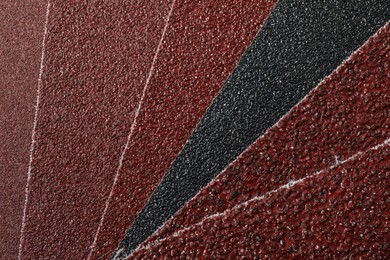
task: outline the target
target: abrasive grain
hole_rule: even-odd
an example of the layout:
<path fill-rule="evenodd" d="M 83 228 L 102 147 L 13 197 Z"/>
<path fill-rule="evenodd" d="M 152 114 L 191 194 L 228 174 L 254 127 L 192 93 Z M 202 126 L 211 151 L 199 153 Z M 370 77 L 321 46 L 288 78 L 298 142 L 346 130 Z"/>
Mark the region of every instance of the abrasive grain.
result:
<path fill-rule="evenodd" d="M 383 0 L 355 1 L 332 1 L 324 0 L 304 1 L 300 0 L 290 1 L 280 0 L 254 42 L 248 49 L 227 81 L 222 90 L 198 125 L 181 152 L 165 175 L 162 181 L 127 233 L 116 252 L 128 253 L 151 234 L 213 178 L 265 131 L 269 127 L 275 123 L 326 76 L 382 26 L 390 17 L 388 1 Z"/>
<path fill-rule="evenodd" d="M 150 243 L 168 236 L 184 228 L 202 221 L 205 217 L 222 212 L 254 197 L 262 195 L 267 192 L 296 179 L 303 178 L 313 170 L 318 171 L 326 168 L 358 152 L 381 142 L 390 137 L 390 79 L 388 75 L 390 64 L 390 22 L 373 36 L 356 52 L 334 72 L 322 82 L 303 100 L 296 106 L 273 127 L 257 140 L 226 169 L 204 188 L 155 233 L 141 247 L 146 247 Z"/>
<path fill-rule="evenodd" d="M 173 235 L 153 245 L 149 249 L 135 252 L 130 259 L 150 259 L 154 258 L 187 259 L 205 258 L 240 259 L 244 257 L 250 259 L 284 259 L 288 258 L 309 259 L 340 259 L 344 258 L 385 259 L 390 258 L 388 240 L 389 205 L 390 191 L 389 187 L 390 169 L 390 144 L 383 144 L 348 159 L 322 172 L 318 172 L 298 182 L 291 183 L 263 196 L 241 204 L 221 214 L 214 215 L 200 223 Z"/>
<path fill-rule="evenodd" d="M 103 1 L 50 0 L 44 64 L 34 147 L 31 165 L 31 178 L 29 183 L 25 225 L 22 240 L 21 259 L 81 259 L 87 257 L 117 169 L 120 156 L 126 141 L 128 133 L 154 57 L 170 7 L 170 1 Z"/>
<path fill-rule="evenodd" d="M 28 1 L 2 0 L 0 4 L 0 259 L 15 259 L 18 253 L 18 249 L 24 204 L 30 146 L 36 100 L 40 61 L 41 56 L 47 0 Z"/>
<path fill-rule="evenodd" d="M 106 258 L 113 252 L 125 234 L 126 229 L 131 225 L 137 214 L 142 208 L 153 191 L 160 181 L 163 174 L 177 155 L 197 123 L 219 91 L 227 77 L 231 72 L 247 46 L 251 43 L 275 2 L 254 0 L 238 2 L 234 0 L 225 1 L 221 4 L 211 0 L 194 1 L 190 0 L 176 0 L 169 21 L 157 59 L 152 77 L 149 82 L 133 134 L 131 136 L 111 199 L 96 239 L 96 244 L 91 255 L 92 259 Z"/>

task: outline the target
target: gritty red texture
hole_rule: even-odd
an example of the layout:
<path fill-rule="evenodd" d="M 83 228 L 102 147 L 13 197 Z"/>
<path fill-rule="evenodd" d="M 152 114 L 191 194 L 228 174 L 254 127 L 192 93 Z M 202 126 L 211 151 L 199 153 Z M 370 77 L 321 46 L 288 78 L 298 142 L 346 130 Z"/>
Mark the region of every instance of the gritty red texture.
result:
<path fill-rule="evenodd" d="M 143 246 L 149 242 L 163 238 L 178 230 L 199 222 L 205 217 L 228 209 L 240 203 L 285 184 L 290 180 L 299 179 L 313 172 L 321 170 L 362 150 L 382 142 L 390 136 L 389 128 L 390 122 L 389 112 L 390 108 L 390 81 L 388 75 L 390 63 L 389 55 L 390 51 L 390 25 L 386 25 L 374 36 L 356 53 L 336 71 L 326 79 L 299 104 L 295 107 L 275 126 L 270 129 L 233 163 L 184 207 L 159 230 L 146 241 Z"/>
<path fill-rule="evenodd" d="M 147 250 L 139 250 L 130 259 L 175 258 L 224 258 L 235 259 L 245 257 L 252 259 L 285 259 L 290 258 L 309 259 L 340 259 L 346 257 L 370 259 L 386 259 L 390 257 L 388 239 L 390 213 L 389 209 L 390 147 L 388 144 L 371 150 L 337 166 L 314 175 L 293 186 L 279 189 L 274 192 L 240 205 L 219 215 L 211 217 L 181 232 L 159 242 Z"/>
<path fill-rule="evenodd" d="M 267 17 L 275 1 L 237 1 L 231 0 L 220 3 L 213 0 L 194 1 L 190 0 L 177 0 L 174 5 L 168 28 L 165 35 L 152 78 L 148 87 L 146 96 L 139 115 L 136 128 L 130 141 L 118 182 L 98 238 L 96 249 L 93 255 L 94 259 L 107 255 L 113 252 L 125 234 L 126 229 L 130 226 L 159 182 L 166 171 L 185 143 L 193 129 L 235 66 L 239 58 L 250 43 Z"/>
<path fill-rule="evenodd" d="M 29 188 L 26 223 L 22 251 L 22 259 L 82 259 L 87 257 L 108 196 L 113 182 L 121 153 L 126 142 L 128 133 L 158 45 L 170 6 L 170 1 L 148 1 L 148 5 L 141 1 L 96 1 L 56 0 L 51 2 L 48 22 L 48 26 L 38 119 L 36 130 L 36 143 L 33 155 L 31 177 Z"/>
<path fill-rule="evenodd" d="M 29 1 L 1 0 L 0 5 L 0 19 L 1 23 L 0 30 L 0 259 L 12 259 L 17 256 L 23 212 L 30 146 L 36 100 L 39 72 L 47 0 Z"/>

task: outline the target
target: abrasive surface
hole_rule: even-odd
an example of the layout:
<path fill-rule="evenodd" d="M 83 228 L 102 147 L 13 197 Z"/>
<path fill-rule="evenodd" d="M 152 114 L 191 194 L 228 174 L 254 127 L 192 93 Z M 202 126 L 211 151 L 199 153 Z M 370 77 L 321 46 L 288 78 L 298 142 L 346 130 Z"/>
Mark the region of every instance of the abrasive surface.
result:
<path fill-rule="evenodd" d="M 126 142 L 135 111 L 142 93 L 165 23 L 170 6 L 170 1 L 103 1 L 50 0 L 44 63 L 35 138 L 36 142 L 33 150 L 24 231 L 22 235 L 21 259 L 79 259 L 86 258 L 112 185 L 120 156 Z"/>
<path fill-rule="evenodd" d="M 233 69 L 245 49 L 251 43 L 262 24 L 268 15 L 275 1 L 261 1 L 255 0 L 238 2 L 234 0 L 225 1 L 221 4 L 212 0 L 195 1 L 191 0 L 176 0 L 169 21 L 157 59 L 152 76 L 147 87 L 146 92 L 133 134 L 130 139 L 112 196 L 106 213 L 97 236 L 96 244 L 91 255 L 92 259 L 104 258 L 110 256 L 124 236 L 126 230 L 132 223 L 161 179 L 163 174 L 177 155 L 197 123 L 221 88 L 224 82 Z"/>
<path fill-rule="evenodd" d="M 130 259 L 174 258 L 186 259 L 203 258 L 240 259 L 244 257 L 250 259 L 284 259 L 288 258 L 309 259 L 342 259 L 346 258 L 385 259 L 390 257 L 388 234 L 390 216 L 389 207 L 390 191 L 389 187 L 390 169 L 390 145 L 386 143 L 359 154 L 335 166 L 294 183 L 282 187 L 264 196 L 253 199 L 221 214 L 214 215 L 200 223 L 160 241 L 148 249 L 135 252 Z"/>
<path fill-rule="evenodd" d="M 0 259 L 15 259 L 18 252 L 25 194 L 31 135 L 33 124 L 40 64 L 47 0 L 27 1 L 4 0 L 0 2 Z"/>
<path fill-rule="evenodd" d="M 129 230 L 117 251 L 128 252 L 135 248 L 140 241 L 151 234 L 179 209 L 203 187 L 264 132 L 269 127 L 274 124 L 326 76 L 332 72 L 338 65 L 382 26 L 390 17 L 388 1 L 383 0 L 355 1 L 334 1 L 324 0 L 304 1 L 300 0 L 288 1 L 280 0 L 252 45 L 248 48 L 221 91 L 192 134 L 182 151 L 175 160 L 154 193 Z"/>
<path fill-rule="evenodd" d="M 255 142 L 226 169 L 204 188 L 142 245 L 143 248 L 149 243 L 168 236 L 177 231 L 199 222 L 207 216 L 222 212 L 254 197 L 262 195 L 267 192 L 287 183 L 291 180 L 302 178 L 314 171 L 319 171 L 347 158 L 358 152 L 381 142 L 390 137 L 390 80 L 389 76 L 390 60 L 390 22 L 373 36 L 333 73 L 323 81 L 307 96 L 274 126 Z"/>

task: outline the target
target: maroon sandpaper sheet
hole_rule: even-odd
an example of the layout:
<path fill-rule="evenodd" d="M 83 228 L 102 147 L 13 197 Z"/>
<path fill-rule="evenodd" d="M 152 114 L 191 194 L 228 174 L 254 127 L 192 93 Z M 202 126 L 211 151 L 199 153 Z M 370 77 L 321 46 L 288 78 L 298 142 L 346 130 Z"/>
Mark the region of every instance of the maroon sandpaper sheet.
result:
<path fill-rule="evenodd" d="M 235 66 L 239 58 L 246 48 L 250 44 L 271 10 L 276 1 L 238 1 L 231 0 L 221 3 L 210 0 L 195 1 L 185 0 L 175 0 L 169 23 L 146 94 L 137 121 L 133 134 L 129 140 L 122 167 L 118 174 L 118 178 L 101 224 L 91 256 L 93 259 L 109 257 L 124 236 L 126 230 L 132 223 L 136 216 L 160 181 L 164 173 L 183 146 L 196 125 L 213 99 L 218 93 L 224 82 Z"/>
<path fill-rule="evenodd" d="M 321 172 L 313 172 L 301 179 L 293 181 L 259 197 L 255 197 L 250 200 L 222 213 L 210 216 L 201 222 L 159 241 L 146 250 L 136 251 L 130 259 L 175 258 L 229 258 L 233 259 L 245 257 L 250 259 L 265 258 L 278 259 L 293 258 L 306 259 L 355 258 L 386 259 L 390 256 L 388 245 L 388 224 L 390 216 L 389 206 L 390 150 L 390 143 L 382 143 L 364 152 L 358 153 Z"/>
<path fill-rule="evenodd" d="M 0 32 L 0 259 L 13 259 L 17 257 L 23 212 L 31 139 L 37 94 L 37 89 L 42 48 L 47 0 L 27 1 L 3 0 L 0 3 L 0 19 L 1 23 Z"/>
<path fill-rule="evenodd" d="M 50 0 L 44 55 L 43 70 L 39 92 L 37 120 L 33 138 L 34 143 L 30 166 L 25 216 L 22 232 L 20 258 L 25 259 L 81 259 L 87 257 L 105 205 L 135 114 L 156 54 L 171 5 L 171 1 L 103 1 Z"/>
<path fill-rule="evenodd" d="M 366 148 L 382 142 L 390 136 L 390 119 L 389 115 L 390 107 L 390 81 L 388 74 L 390 63 L 389 57 L 390 51 L 390 24 L 380 30 L 334 72 L 328 77 L 263 136 L 259 138 L 256 142 L 222 173 L 199 193 L 159 230 L 148 239 L 140 248 L 144 247 L 149 243 L 165 237 L 179 230 L 199 222 L 206 217 L 226 210 L 240 203 L 269 191 L 292 180 L 299 179 L 312 172 L 324 169 Z"/>

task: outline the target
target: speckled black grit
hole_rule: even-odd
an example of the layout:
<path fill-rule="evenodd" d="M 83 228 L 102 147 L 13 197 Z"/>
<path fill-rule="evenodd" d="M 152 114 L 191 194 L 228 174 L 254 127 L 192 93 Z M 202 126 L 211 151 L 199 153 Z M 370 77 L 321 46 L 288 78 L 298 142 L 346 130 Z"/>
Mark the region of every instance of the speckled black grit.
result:
<path fill-rule="evenodd" d="M 274 124 L 328 75 L 346 58 L 390 19 L 389 0 L 305 0 L 281 0 L 277 5 L 250 47 L 246 51 L 235 69 L 226 82 L 219 96 L 215 99 L 191 136 L 182 151 L 173 163 L 160 184 L 120 244 L 117 252 L 121 258 L 133 250 L 167 220 L 203 187 L 208 183 L 253 142 Z"/>

